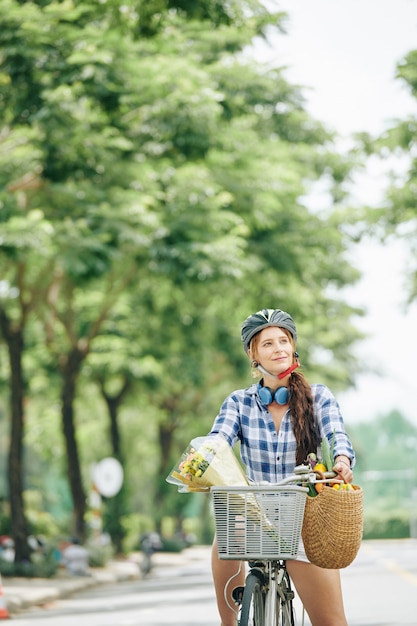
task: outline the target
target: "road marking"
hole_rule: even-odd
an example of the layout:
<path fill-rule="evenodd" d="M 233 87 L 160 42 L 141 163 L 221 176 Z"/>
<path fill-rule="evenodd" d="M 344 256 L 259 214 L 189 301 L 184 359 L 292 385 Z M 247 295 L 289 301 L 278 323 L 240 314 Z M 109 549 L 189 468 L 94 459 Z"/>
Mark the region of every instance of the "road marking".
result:
<path fill-rule="evenodd" d="M 417 576 L 409 572 L 401 567 L 395 562 L 389 559 L 384 559 L 377 556 L 377 550 L 369 545 L 364 545 L 361 547 L 365 550 L 363 551 L 373 554 L 376 561 L 378 561 L 388 570 L 396 574 L 405 580 L 413 585 L 417 586 Z"/>
<path fill-rule="evenodd" d="M 396 574 L 397 574 L 405 580 L 416 586 L 417 586 L 417 576 L 405 570 L 399 566 L 393 561 L 389 560 L 381 560 L 386 568 Z"/>

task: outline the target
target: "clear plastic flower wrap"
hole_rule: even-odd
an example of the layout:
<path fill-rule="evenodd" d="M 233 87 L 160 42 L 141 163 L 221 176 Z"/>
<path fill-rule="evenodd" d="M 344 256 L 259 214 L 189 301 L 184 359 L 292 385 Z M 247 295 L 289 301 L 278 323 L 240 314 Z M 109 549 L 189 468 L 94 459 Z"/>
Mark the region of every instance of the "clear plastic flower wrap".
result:
<path fill-rule="evenodd" d="M 178 486 L 178 490 L 182 492 L 209 492 L 211 486 L 243 486 L 249 483 L 233 451 L 224 436 L 218 434 L 193 439 L 184 451 L 166 479 L 170 483 Z"/>

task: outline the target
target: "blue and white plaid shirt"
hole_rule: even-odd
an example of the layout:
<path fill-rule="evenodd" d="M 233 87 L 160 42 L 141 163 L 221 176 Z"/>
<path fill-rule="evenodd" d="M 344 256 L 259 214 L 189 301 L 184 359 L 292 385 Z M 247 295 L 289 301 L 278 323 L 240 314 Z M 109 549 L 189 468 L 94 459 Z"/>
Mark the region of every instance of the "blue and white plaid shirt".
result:
<path fill-rule="evenodd" d="M 248 388 L 235 391 L 226 398 L 209 434 L 220 433 L 224 434 L 232 448 L 238 440 L 241 444 L 240 453 L 249 478 L 256 482 L 265 481 L 276 483 L 292 473 L 296 463 L 296 442 L 291 425 L 291 416 L 289 410 L 285 413 L 278 433 L 271 415 L 267 409 L 260 401 L 258 393 L 259 385 L 255 383 Z M 334 432 L 335 436 L 334 456 L 345 455 L 350 459 L 353 468 L 355 457 L 351 442 L 345 430 L 343 419 L 338 403 L 330 390 L 322 384 L 312 384 L 311 388 L 314 402 L 314 410 L 321 437 L 326 436 L 331 444 Z"/>

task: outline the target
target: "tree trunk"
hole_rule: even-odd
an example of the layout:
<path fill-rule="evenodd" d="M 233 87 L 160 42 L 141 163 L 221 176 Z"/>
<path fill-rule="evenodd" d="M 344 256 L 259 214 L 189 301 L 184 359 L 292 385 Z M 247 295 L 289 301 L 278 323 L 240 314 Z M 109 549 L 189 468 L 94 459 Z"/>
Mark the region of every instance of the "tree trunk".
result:
<path fill-rule="evenodd" d="M 86 498 L 85 492 L 83 487 L 82 480 L 74 419 L 74 403 L 76 395 L 76 385 L 82 362 L 86 356 L 85 352 L 76 347 L 66 355 L 66 359 L 61 368 L 62 380 L 61 402 L 62 418 L 62 425 L 66 448 L 68 468 L 68 474 L 73 503 L 73 513 L 72 534 L 82 542 L 85 538 L 85 526 Z"/>
<path fill-rule="evenodd" d="M 130 382 L 126 379 L 118 393 L 112 396 L 106 392 L 104 380 L 100 378 L 99 383 L 100 389 L 107 406 L 110 420 L 110 438 L 113 456 L 119 460 L 123 464 L 123 456 L 121 446 L 121 442 L 120 431 L 118 423 L 118 411 L 123 399 L 130 388 Z"/>
<path fill-rule="evenodd" d="M 156 517 L 156 523 L 157 531 L 161 533 L 163 512 L 163 506 L 167 485 L 165 479 L 171 469 L 171 454 L 173 441 L 173 437 L 175 430 L 174 419 L 172 422 L 159 424 L 158 437 L 159 441 L 160 455 L 158 474 L 159 478 L 156 482 L 156 491 L 154 497 Z"/>
<path fill-rule="evenodd" d="M 123 552 L 123 540 L 126 533 L 120 520 L 127 510 L 127 493 L 125 484 L 123 484 L 120 491 L 106 502 L 106 512 L 105 516 L 106 528 L 110 534 L 116 553 L 118 554 Z M 104 380 L 99 378 L 99 384 L 102 395 L 107 405 L 110 421 L 110 428 L 109 428 L 112 452 L 113 456 L 119 461 L 124 469 L 124 460 L 121 443 L 120 431 L 118 421 L 118 411 L 124 397 L 130 388 L 130 382 L 126 379 L 119 392 L 112 396 L 106 392 Z"/>
<path fill-rule="evenodd" d="M 172 449 L 173 437 L 175 430 L 175 426 L 171 423 L 161 423 L 159 426 L 159 437 L 160 455 L 159 473 L 164 476 L 171 468 L 171 453 Z"/>
<path fill-rule="evenodd" d="M 25 514 L 23 495 L 23 465 L 22 461 L 23 451 L 24 416 L 24 383 L 22 363 L 23 345 L 23 330 L 21 326 L 14 327 L 3 309 L 0 309 L 0 327 L 8 348 L 10 371 L 10 405 L 11 425 L 10 444 L 8 462 L 8 478 L 11 515 L 12 536 L 15 544 L 15 563 L 30 561 L 30 549 L 28 543 L 28 526 Z"/>

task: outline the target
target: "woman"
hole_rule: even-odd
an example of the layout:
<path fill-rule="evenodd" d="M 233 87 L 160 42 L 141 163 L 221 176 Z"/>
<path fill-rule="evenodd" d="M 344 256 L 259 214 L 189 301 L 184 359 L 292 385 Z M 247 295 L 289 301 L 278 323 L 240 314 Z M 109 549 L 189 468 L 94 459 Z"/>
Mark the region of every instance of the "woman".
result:
<path fill-rule="evenodd" d="M 334 471 L 346 484 L 353 481 L 354 451 L 345 430 L 339 407 L 332 393 L 326 386 L 318 384 L 309 385 L 303 375 L 297 369 L 299 365 L 296 349 L 296 327 L 290 314 L 278 309 L 264 309 L 248 317 L 242 325 L 241 336 L 244 348 L 250 359 L 252 368 L 262 379 L 248 388 L 235 391 L 226 398 L 212 427 L 211 434 L 223 432 L 232 447 L 239 440 L 241 456 L 249 478 L 255 482 L 266 481 L 276 483 L 292 472 L 295 466 L 304 462 L 311 451 L 317 453 L 322 437 L 326 436 L 330 442 L 335 432 L 334 459 Z M 301 545 L 297 559 L 287 562 L 287 568 L 313 626 L 347 626 L 344 610 L 339 571 L 319 568 L 309 562 Z M 240 562 L 218 559 L 216 539 L 212 551 L 212 568 L 219 612 L 222 626 L 236 626 L 236 614 L 231 594 L 233 588 L 244 584 L 245 572 Z"/>

